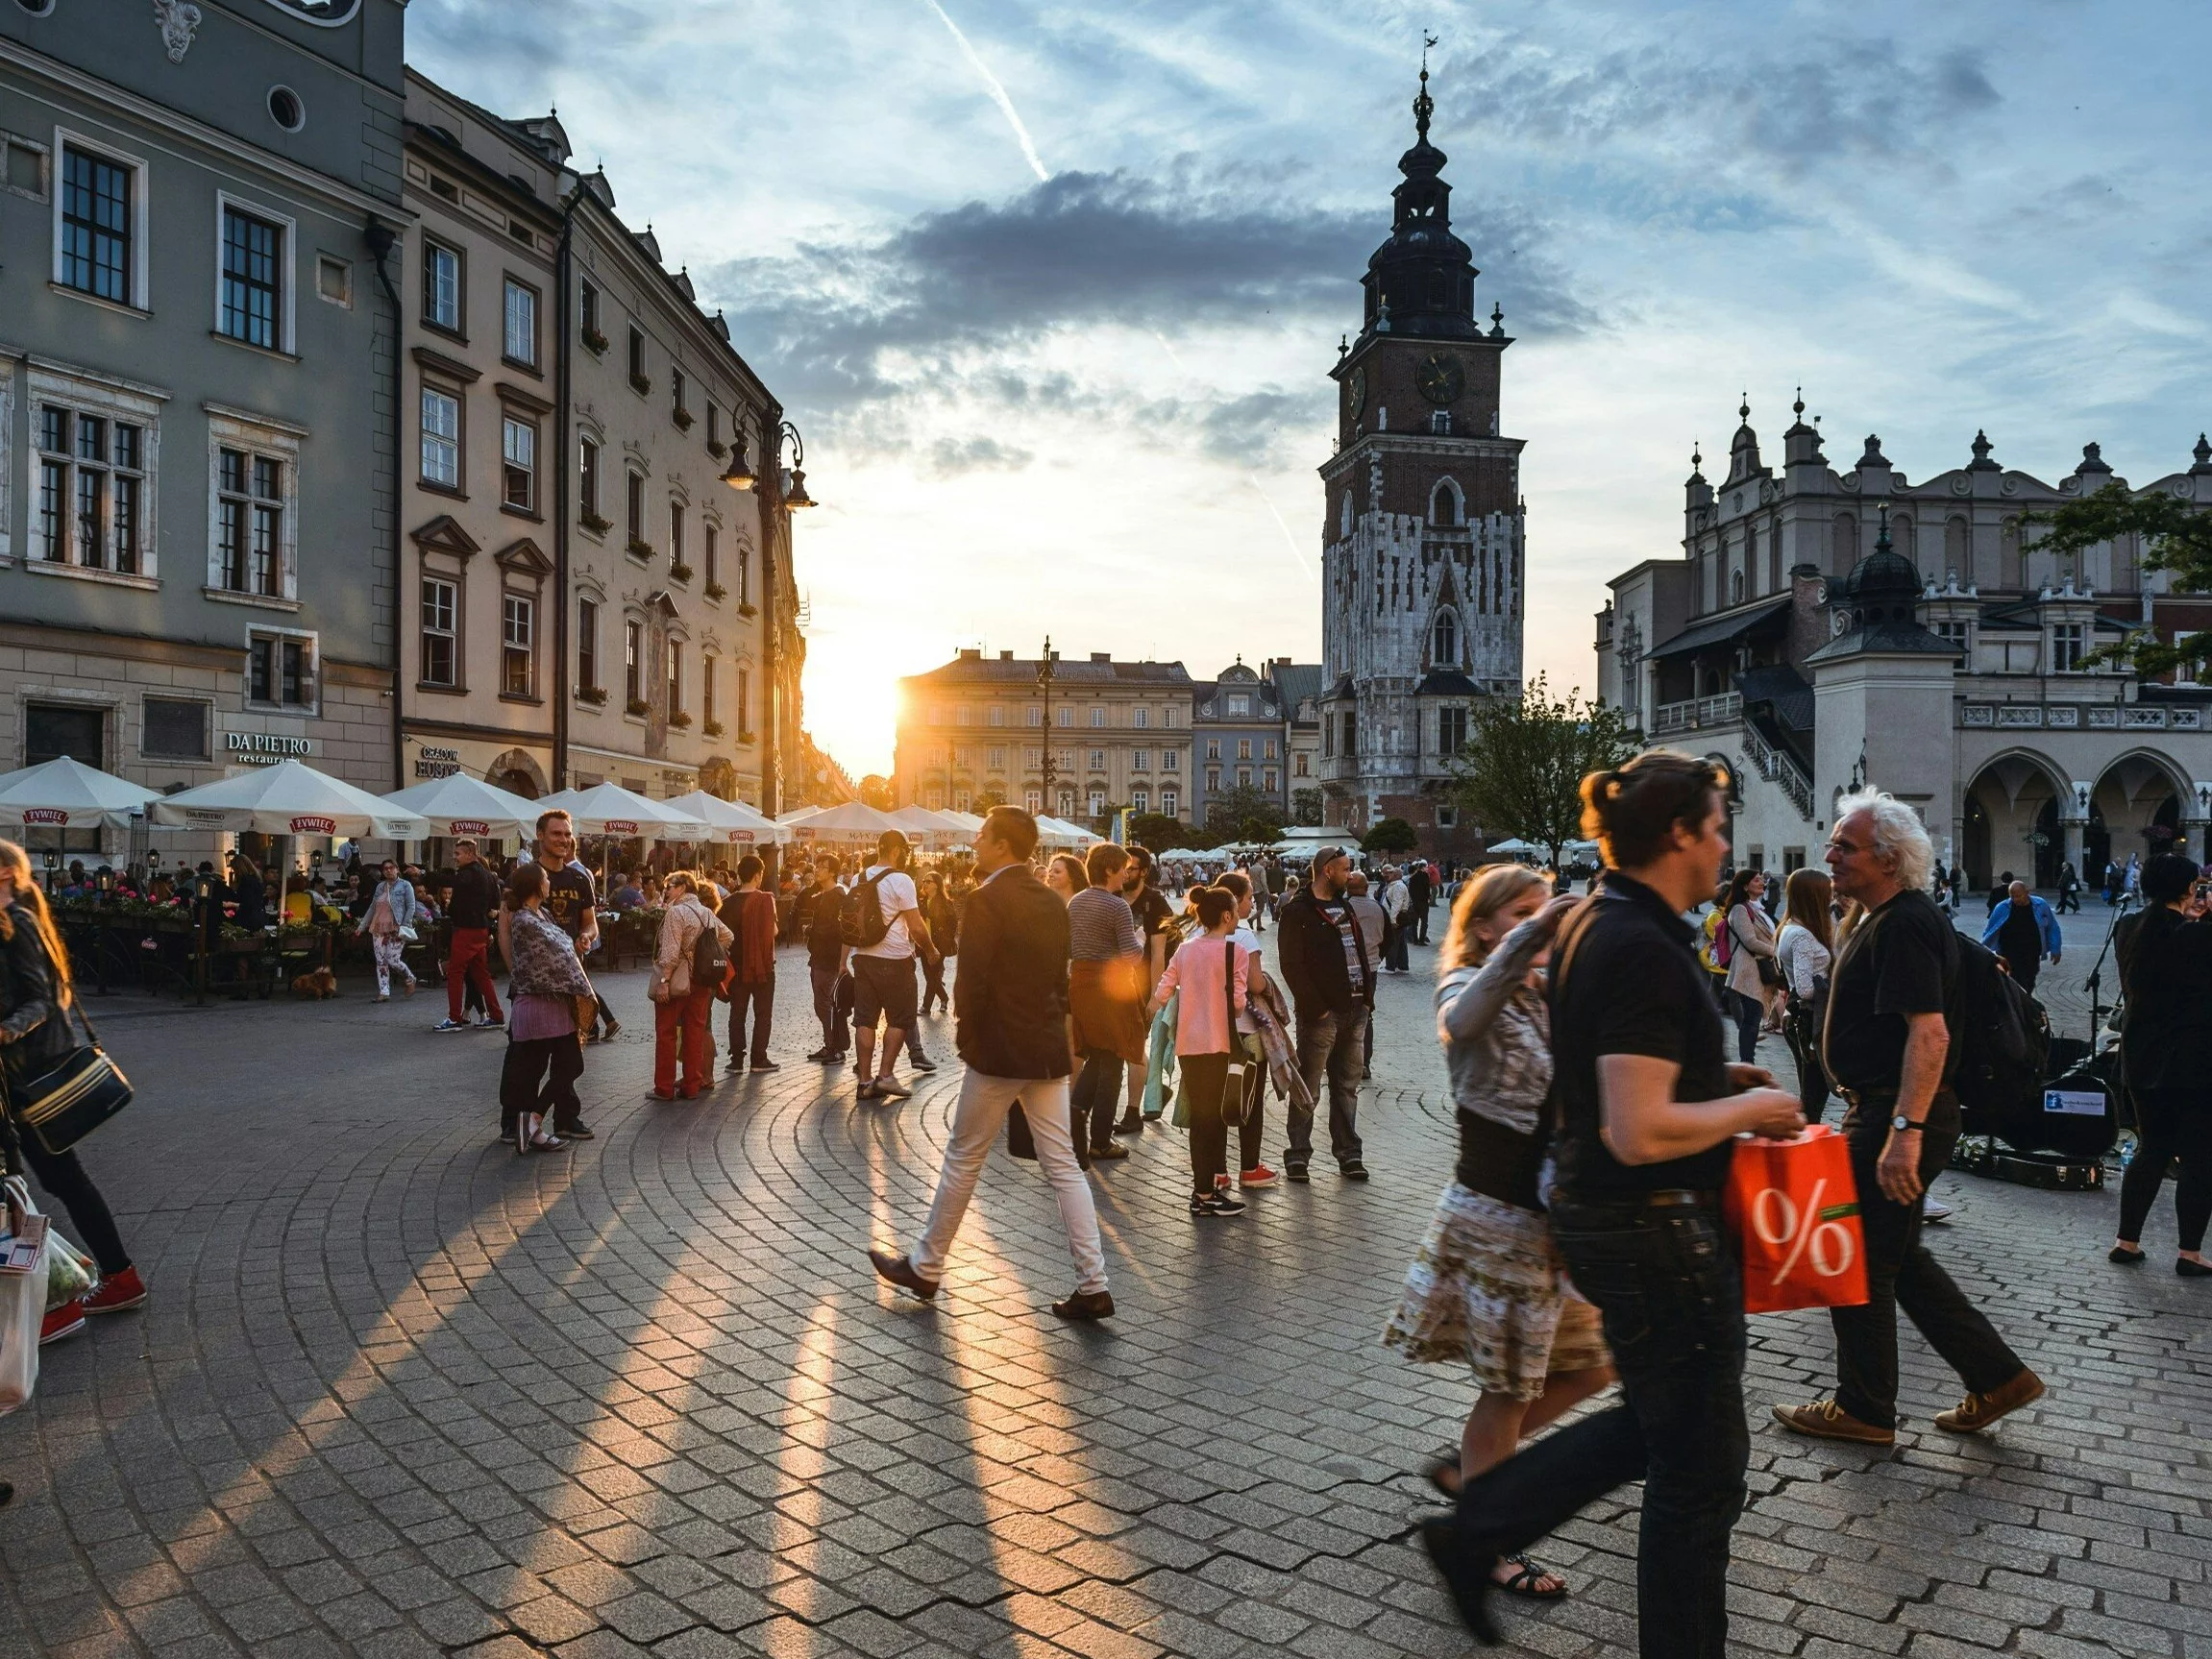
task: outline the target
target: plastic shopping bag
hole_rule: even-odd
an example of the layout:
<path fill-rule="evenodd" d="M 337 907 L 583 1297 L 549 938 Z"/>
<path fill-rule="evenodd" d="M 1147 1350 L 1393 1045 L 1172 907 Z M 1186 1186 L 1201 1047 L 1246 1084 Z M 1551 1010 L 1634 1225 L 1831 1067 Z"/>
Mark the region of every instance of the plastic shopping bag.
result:
<path fill-rule="evenodd" d="M 20 1407 L 31 1399 L 38 1374 L 39 1337 L 43 1320 L 47 1278 L 44 1251 L 52 1248 L 50 1239 L 29 1271 L 0 1274 L 0 1416 Z M 19 1218 L 37 1214 L 22 1178 L 12 1176 L 0 1183 L 5 1198 L 5 1209 L 0 1211 L 0 1253 L 12 1245 Z"/>
<path fill-rule="evenodd" d="M 1725 1197 L 1725 1211 L 1740 1251 L 1746 1312 L 1770 1312 L 1810 1307 L 1858 1305 L 1868 1302 L 1862 1222 L 1846 1139 L 1831 1128 L 1815 1123 L 1785 1141 L 1742 1136 L 1736 1143 Z"/>

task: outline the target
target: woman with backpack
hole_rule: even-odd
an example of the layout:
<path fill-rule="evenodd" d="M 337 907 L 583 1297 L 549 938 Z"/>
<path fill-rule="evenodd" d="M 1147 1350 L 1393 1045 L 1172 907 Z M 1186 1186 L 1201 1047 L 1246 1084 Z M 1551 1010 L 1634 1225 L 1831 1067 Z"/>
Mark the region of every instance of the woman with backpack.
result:
<path fill-rule="evenodd" d="M 1752 1063 L 1760 1029 L 1780 1029 L 1770 1015 L 1769 1006 L 1781 988 L 1781 972 L 1775 955 L 1776 939 L 1774 928 L 1761 902 L 1767 883 L 1763 872 L 1740 868 L 1732 879 L 1724 910 L 1723 929 L 1727 947 L 1727 982 L 1738 1040 L 1739 1061 Z"/>
<path fill-rule="evenodd" d="M 655 1007 L 655 1051 L 652 1099 L 690 1100 L 712 1084 L 713 1046 L 712 1014 L 715 995 L 728 964 L 732 934 L 699 894 L 697 879 L 688 869 L 671 872 L 662 885 L 670 902 L 663 917 L 648 995 Z M 676 1079 L 679 1048 L 682 1061 L 682 1079 Z"/>
<path fill-rule="evenodd" d="M 1804 1111 L 1808 1122 L 1819 1121 L 1831 1090 L 1819 1048 L 1834 943 L 1831 883 L 1826 873 L 1808 866 L 1791 872 L 1785 882 L 1785 919 L 1776 941 L 1777 958 L 1784 979 L 1785 1005 L 1783 1030 L 1796 1064 Z"/>

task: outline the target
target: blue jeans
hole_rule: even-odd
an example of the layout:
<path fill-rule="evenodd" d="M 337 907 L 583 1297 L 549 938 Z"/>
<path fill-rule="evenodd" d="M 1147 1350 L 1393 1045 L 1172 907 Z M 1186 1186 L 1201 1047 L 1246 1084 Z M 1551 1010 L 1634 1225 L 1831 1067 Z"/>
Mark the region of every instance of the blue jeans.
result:
<path fill-rule="evenodd" d="M 1362 1159 L 1363 1145 L 1357 1131 L 1357 1110 L 1360 1086 L 1366 1061 L 1368 1010 L 1358 1004 L 1347 1011 L 1298 1014 L 1296 1033 L 1296 1060 L 1309 1090 L 1317 1102 L 1326 1088 L 1330 1148 L 1339 1164 Z M 1314 1110 L 1291 1105 L 1286 1108 L 1287 1135 L 1286 1163 L 1302 1168 L 1311 1162 Z"/>
<path fill-rule="evenodd" d="M 1482 1554 L 1501 1554 L 1526 1548 L 1619 1485 L 1641 1478 L 1645 1486 L 1638 1548 L 1639 1653 L 1646 1659 L 1724 1659 L 1727 1631 L 1726 1584 L 1731 1533 L 1745 1502 L 1749 1442 L 1742 1391 L 1746 1335 L 1739 1267 L 1716 1206 L 1650 1208 L 1636 1203 L 1576 1204 L 1561 1196 L 1551 1207 L 1553 1230 L 1577 1288 L 1597 1306 L 1621 1381 L 1623 1403 L 1577 1422 L 1528 1448 L 1463 1488 L 1456 1523 L 1464 1548 Z"/>

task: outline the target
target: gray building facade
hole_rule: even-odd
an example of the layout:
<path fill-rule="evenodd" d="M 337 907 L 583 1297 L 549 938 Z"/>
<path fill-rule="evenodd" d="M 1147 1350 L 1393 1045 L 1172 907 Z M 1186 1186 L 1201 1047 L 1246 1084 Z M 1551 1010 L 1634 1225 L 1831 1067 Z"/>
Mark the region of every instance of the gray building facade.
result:
<path fill-rule="evenodd" d="M 394 690 L 396 308 L 378 273 L 405 227 L 401 167 L 403 18 L 401 0 L 355 0 L 311 10 L 281 0 L 216 0 L 148 8 L 57 1 L 0 8 L 0 770 L 64 754 L 160 789 L 208 782 L 232 766 L 291 753 L 373 791 L 397 788 Z"/>
<path fill-rule="evenodd" d="M 1286 709 L 1280 689 L 1240 658 L 1212 682 L 1202 684 L 1194 691 L 1192 728 L 1193 754 L 1193 823 L 1206 824 L 1216 801 L 1240 789 L 1256 791 L 1275 806 L 1287 809 Z"/>

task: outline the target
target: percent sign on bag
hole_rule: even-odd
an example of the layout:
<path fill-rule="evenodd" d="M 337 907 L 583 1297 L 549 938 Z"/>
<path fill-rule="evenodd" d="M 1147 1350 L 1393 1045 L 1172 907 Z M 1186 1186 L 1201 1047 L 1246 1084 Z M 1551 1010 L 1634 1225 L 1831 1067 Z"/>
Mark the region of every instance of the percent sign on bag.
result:
<path fill-rule="evenodd" d="M 1815 1125 L 1787 1140 L 1745 1139 L 1737 1143 L 1728 1184 L 1728 1211 L 1736 1234 L 1743 1269 L 1746 1311 L 1766 1312 L 1807 1307 L 1856 1305 L 1867 1302 L 1862 1226 L 1847 1142 L 1826 1126 Z"/>
<path fill-rule="evenodd" d="M 1843 1220 L 1858 1214 L 1856 1200 L 1822 1208 L 1828 1182 L 1816 1181 L 1803 1209 L 1781 1188 L 1765 1187 L 1754 1202 L 1750 1222 L 1766 1245 L 1786 1248 L 1786 1255 L 1776 1264 L 1768 1284 L 1781 1285 L 1808 1255 L 1811 1271 L 1825 1279 L 1832 1279 L 1850 1270 L 1858 1260 L 1857 1239 Z"/>

